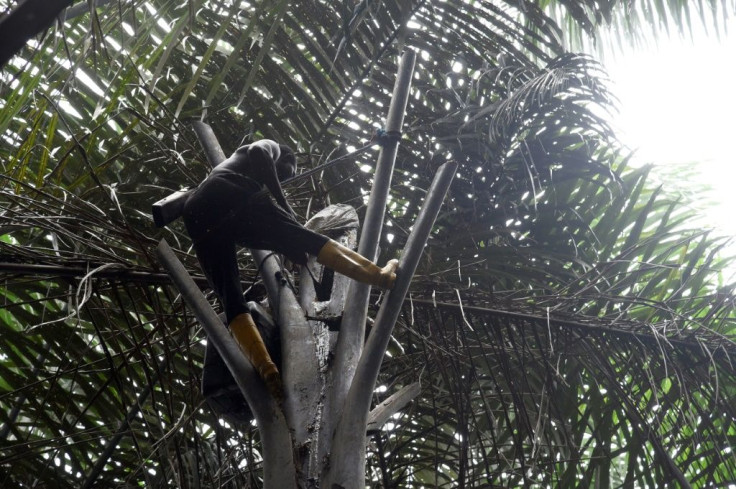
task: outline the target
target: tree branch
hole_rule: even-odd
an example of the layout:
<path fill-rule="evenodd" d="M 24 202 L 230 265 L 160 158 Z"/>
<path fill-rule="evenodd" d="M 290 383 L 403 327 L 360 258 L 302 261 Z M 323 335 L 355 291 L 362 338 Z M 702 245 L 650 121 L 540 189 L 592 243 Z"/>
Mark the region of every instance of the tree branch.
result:
<path fill-rule="evenodd" d="M 401 311 L 401 307 L 428 238 L 447 192 L 457 169 L 457 164 L 452 162 L 443 164 L 437 172 L 428 193 L 423 207 L 409 236 L 400 261 L 395 285 L 384 300 L 377 315 L 374 326 L 361 356 L 336 429 L 332 449 L 332 456 L 327 481 L 327 487 L 331 487 L 335 484 L 350 489 L 357 489 L 363 486 L 363 472 L 365 468 L 365 432 L 358 427 L 365 427 L 375 384 L 386 349 L 395 323 Z"/>
<path fill-rule="evenodd" d="M 338 373 L 334 378 L 333 390 L 328 400 L 329 420 L 333 423 L 338 419 L 358 362 L 365 336 L 365 324 L 371 286 L 352 281 L 346 294 L 348 298 L 343 316 L 341 330 L 338 340 L 333 371 Z M 373 183 L 357 252 L 369 259 L 374 260 L 376 256 L 384 219 L 394 165 L 398 148 L 398 140 L 387 143 L 382 148 L 379 155 Z M 416 55 L 414 51 L 408 50 L 402 57 L 386 122 L 386 131 L 401 132 L 410 90 Z M 327 432 L 332 432 L 332 426 Z"/>
<path fill-rule="evenodd" d="M 9 14 L 0 20 L 0 69 L 32 38 L 44 31 L 51 25 L 56 17 L 66 8 L 72 4 L 73 0 L 23 0 Z"/>
<path fill-rule="evenodd" d="M 421 386 L 419 382 L 415 382 L 402 388 L 380 404 L 368 414 L 366 430 L 369 433 L 380 430 L 381 428 L 392 415 L 398 412 L 402 409 L 410 402 L 420 394 L 421 390 Z"/>
<path fill-rule="evenodd" d="M 185 269 L 166 242 L 162 239 L 157 250 L 158 257 L 171 276 L 184 299 L 192 309 L 199 322 L 207 332 L 208 340 L 212 341 L 228 367 L 252 410 L 260 431 L 263 448 L 264 478 L 267 487 L 286 488 L 296 488 L 294 462 L 291 450 L 283 449 L 291 445 L 291 436 L 283 414 L 250 363 L 246 358 L 235 341 L 187 273 Z"/>

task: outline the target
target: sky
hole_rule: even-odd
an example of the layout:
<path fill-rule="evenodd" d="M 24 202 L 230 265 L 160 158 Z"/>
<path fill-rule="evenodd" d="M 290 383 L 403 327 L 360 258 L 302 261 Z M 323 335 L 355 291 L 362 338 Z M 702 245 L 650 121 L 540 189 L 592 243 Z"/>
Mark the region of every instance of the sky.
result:
<path fill-rule="evenodd" d="M 661 177 L 668 187 L 691 195 L 701 202 L 711 201 L 712 205 L 700 205 L 702 226 L 715 228 L 723 234 L 736 237 L 736 83 L 736 20 L 731 17 L 726 34 L 719 39 L 700 30 L 695 32 L 693 40 L 674 37 L 643 48 L 626 48 L 618 53 L 603 53 L 603 60 L 613 84 L 613 92 L 620 100 L 620 113 L 615 116 L 614 123 L 623 142 L 636 151 L 635 164 L 655 163 L 663 175 L 671 175 L 666 169 L 678 166 L 695 169 L 685 178 Z M 736 255 L 736 238 L 732 250 Z"/>

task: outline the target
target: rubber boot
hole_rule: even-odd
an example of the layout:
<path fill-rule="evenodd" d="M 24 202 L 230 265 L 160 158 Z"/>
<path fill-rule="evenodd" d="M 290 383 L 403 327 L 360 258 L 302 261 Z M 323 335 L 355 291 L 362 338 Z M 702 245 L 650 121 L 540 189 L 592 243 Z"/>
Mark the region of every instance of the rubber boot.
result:
<path fill-rule="evenodd" d="M 360 282 L 386 289 L 392 289 L 396 278 L 396 269 L 398 265 L 398 260 L 390 260 L 382 269 L 372 262 L 356 252 L 333 240 L 329 240 L 322 248 L 317 257 L 317 261 L 341 274 Z"/>
<path fill-rule="evenodd" d="M 269 391 L 275 399 L 280 403 L 283 399 L 283 391 L 280 374 L 276 366 L 272 361 L 254 321 L 249 313 L 242 313 L 235 317 L 231 322 L 229 326 L 232 333 L 237 342 L 266 385 Z"/>

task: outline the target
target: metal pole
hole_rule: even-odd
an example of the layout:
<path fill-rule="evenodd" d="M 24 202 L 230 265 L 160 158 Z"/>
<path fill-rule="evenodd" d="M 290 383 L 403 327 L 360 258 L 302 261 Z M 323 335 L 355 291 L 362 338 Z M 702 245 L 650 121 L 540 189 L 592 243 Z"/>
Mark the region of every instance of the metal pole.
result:
<path fill-rule="evenodd" d="M 346 489 L 356 489 L 364 487 L 365 454 L 365 428 L 375 384 L 390 337 L 415 271 L 430 233 L 457 168 L 457 163 L 451 162 L 443 165 L 438 171 L 427 194 L 425 203 L 417 219 L 404 249 L 399 266 L 395 285 L 381 305 L 369 338 L 359 362 L 345 402 L 345 407 L 338 422 L 332 446 L 332 457 L 330 461 L 326 487 L 342 487 Z"/>

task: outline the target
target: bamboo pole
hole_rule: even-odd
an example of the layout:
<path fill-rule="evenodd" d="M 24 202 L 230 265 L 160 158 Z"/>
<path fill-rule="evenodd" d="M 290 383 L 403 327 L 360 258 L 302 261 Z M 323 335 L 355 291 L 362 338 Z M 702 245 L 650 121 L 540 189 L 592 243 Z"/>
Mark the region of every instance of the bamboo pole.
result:
<path fill-rule="evenodd" d="M 381 364 L 395 323 L 401 311 L 401 307 L 432 228 L 456 171 L 457 163 L 446 163 L 438 170 L 427 194 L 425 202 L 415 223 L 402 254 L 394 288 L 388 293 L 379 310 L 372 330 L 358 364 L 345 402 L 345 406 L 337 425 L 332 445 L 332 452 L 325 487 L 338 487 L 346 489 L 364 488 L 365 457 L 365 432 L 370 404 Z"/>

